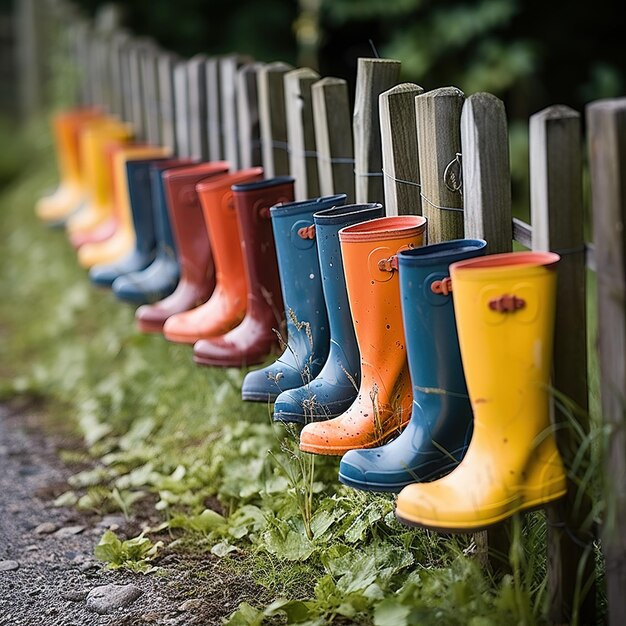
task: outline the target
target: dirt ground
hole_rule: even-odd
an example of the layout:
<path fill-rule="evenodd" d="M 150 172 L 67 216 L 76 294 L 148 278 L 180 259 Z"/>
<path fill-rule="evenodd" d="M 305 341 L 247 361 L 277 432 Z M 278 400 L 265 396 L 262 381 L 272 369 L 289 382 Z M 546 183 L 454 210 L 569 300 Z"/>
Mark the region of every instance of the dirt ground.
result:
<path fill-rule="evenodd" d="M 93 556 L 94 547 L 107 527 L 113 528 L 120 537 L 137 535 L 140 520 L 127 520 L 117 515 L 104 516 L 53 506 L 53 499 L 68 488 L 66 480 L 74 470 L 59 461 L 58 451 L 81 443 L 43 433 L 39 410 L 21 406 L 0 404 L 0 626 L 113 626 L 166 625 L 187 626 L 220 624 L 243 600 L 253 603 L 264 595 L 264 590 L 251 580 L 226 568 L 218 558 L 211 555 L 185 556 L 164 550 L 156 564 L 160 572 L 146 575 L 117 570 L 106 570 Z M 111 591 L 127 593 L 134 599 L 120 608 L 114 608 Z M 126 586 L 96 589 L 106 585 Z M 99 606 L 98 596 L 103 596 Z"/>

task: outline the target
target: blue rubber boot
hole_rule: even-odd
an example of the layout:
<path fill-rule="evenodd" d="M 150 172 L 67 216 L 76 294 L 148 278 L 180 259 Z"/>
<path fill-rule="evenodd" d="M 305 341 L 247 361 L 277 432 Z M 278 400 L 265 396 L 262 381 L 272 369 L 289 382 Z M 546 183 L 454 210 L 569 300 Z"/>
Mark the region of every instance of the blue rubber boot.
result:
<path fill-rule="evenodd" d="M 115 280 L 113 286 L 113 292 L 120 300 L 136 304 L 145 304 L 159 301 L 172 293 L 178 284 L 179 276 L 179 269 L 170 221 L 162 176 L 163 171 L 176 167 L 183 167 L 191 165 L 195 161 L 188 159 L 177 159 L 167 161 L 153 162 L 150 168 L 150 179 L 156 249 L 153 261 L 143 269 L 122 276 Z"/>
<path fill-rule="evenodd" d="M 275 242 L 280 280 L 287 324 L 287 344 L 281 356 L 272 364 L 260 369 L 251 371 L 245 376 L 242 387 L 242 399 L 249 401 L 273 402 L 281 391 L 299 387 L 316 377 L 322 368 L 328 355 L 330 336 L 321 278 L 313 214 L 321 210 L 343 205 L 346 199 L 346 193 L 307 200 L 279 204 L 271 207 L 270 212 Z"/>
<path fill-rule="evenodd" d="M 143 270 L 154 260 L 156 243 L 153 214 L 153 205 L 150 175 L 150 168 L 152 164 L 162 159 L 148 159 L 146 160 L 130 160 L 126 162 L 128 188 L 135 238 L 135 245 L 133 250 L 127 255 L 121 259 L 112 263 L 93 265 L 89 272 L 90 279 L 94 284 L 104 287 L 110 287 L 115 279 L 125 274 Z"/>
<path fill-rule="evenodd" d="M 360 490 L 398 492 L 407 484 L 434 480 L 452 471 L 463 458 L 472 433 L 473 415 L 466 386 L 457 334 L 448 265 L 454 262 L 483 255 L 487 243 L 483 240 L 459 239 L 399 252 L 398 257 L 403 323 L 405 333 L 409 368 L 413 390 L 413 407 L 410 422 L 398 437 L 385 445 L 375 448 L 347 451 L 340 462 L 339 481 Z"/>
<path fill-rule="evenodd" d="M 321 371 L 311 382 L 300 387 L 282 392 L 275 400 L 273 419 L 282 422 L 305 423 L 333 418 L 347 410 L 356 397 L 360 381 L 360 355 L 354 332 L 347 294 L 338 232 L 343 227 L 384 216 L 384 209 L 380 203 L 346 205 L 319 211 L 313 215 L 317 243 L 323 292 L 326 304 L 331 339 L 328 358 Z"/>

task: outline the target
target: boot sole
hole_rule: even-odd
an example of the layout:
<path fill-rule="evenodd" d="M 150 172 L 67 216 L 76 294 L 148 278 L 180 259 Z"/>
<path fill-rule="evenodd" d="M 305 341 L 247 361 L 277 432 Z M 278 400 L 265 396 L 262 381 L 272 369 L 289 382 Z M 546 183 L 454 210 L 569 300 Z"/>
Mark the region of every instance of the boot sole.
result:
<path fill-rule="evenodd" d="M 197 365 L 206 366 L 228 367 L 243 368 L 252 365 L 257 365 L 263 363 L 266 357 L 260 357 L 255 359 L 237 360 L 224 360 L 204 358 L 199 358 L 194 355 L 193 360 Z"/>
<path fill-rule="evenodd" d="M 382 436 L 375 440 L 370 442 L 366 445 L 360 445 L 337 447 L 313 445 L 300 443 L 299 448 L 302 451 L 314 454 L 333 456 L 343 455 L 350 450 L 357 449 L 366 449 L 380 446 L 389 440 L 392 434 L 397 431 L 398 435 L 408 423 L 408 419 L 395 430 Z"/>
<path fill-rule="evenodd" d="M 279 394 L 264 393 L 258 392 L 242 392 L 242 400 L 255 402 L 274 403 Z"/>
<path fill-rule="evenodd" d="M 143 333 L 162 334 L 163 323 L 159 323 L 141 322 L 139 321 L 135 324 L 138 330 Z"/>
<path fill-rule="evenodd" d="M 168 341 L 172 343 L 189 345 L 193 345 L 199 338 L 194 337 L 190 337 L 182 335 L 172 334 L 171 333 L 167 334 L 163 333 L 164 338 Z"/>
<path fill-rule="evenodd" d="M 538 498 L 521 504 L 513 509 L 507 511 L 500 515 L 478 521 L 475 525 L 457 525 L 451 524 L 447 526 L 441 526 L 441 520 L 430 522 L 427 520 L 416 521 L 402 516 L 396 509 L 395 516 L 399 522 L 407 526 L 423 528 L 443 533 L 461 534 L 462 533 L 470 533 L 486 529 L 502 523 L 517 513 L 530 511 L 543 508 L 550 503 L 560 499 L 566 495 L 567 489 L 565 488 L 552 495 Z"/>

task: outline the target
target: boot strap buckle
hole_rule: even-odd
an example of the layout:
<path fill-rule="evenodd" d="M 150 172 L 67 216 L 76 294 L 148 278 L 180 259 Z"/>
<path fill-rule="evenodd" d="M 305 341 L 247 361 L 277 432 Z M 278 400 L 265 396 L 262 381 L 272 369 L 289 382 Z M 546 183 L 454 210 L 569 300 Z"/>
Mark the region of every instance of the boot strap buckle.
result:
<path fill-rule="evenodd" d="M 315 224 L 311 224 L 311 225 L 303 227 L 298 229 L 297 233 L 300 238 L 305 239 L 314 239 L 316 233 L 315 228 Z"/>
<path fill-rule="evenodd" d="M 393 272 L 394 270 L 398 271 L 398 262 L 397 255 L 393 255 L 385 259 L 379 260 L 378 265 L 378 270 L 386 272 Z"/>
<path fill-rule="evenodd" d="M 526 305 L 526 303 L 523 299 L 511 294 L 504 294 L 496 298 L 491 299 L 488 304 L 489 308 L 493 311 L 496 311 L 502 313 L 511 313 L 517 310 L 523 309 Z"/>
<path fill-rule="evenodd" d="M 431 291 L 436 294 L 447 296 L 452 292 L 452 282 L 450 277 L 446 277 L 440 280 L 436 280 L 431 283 Z"/>

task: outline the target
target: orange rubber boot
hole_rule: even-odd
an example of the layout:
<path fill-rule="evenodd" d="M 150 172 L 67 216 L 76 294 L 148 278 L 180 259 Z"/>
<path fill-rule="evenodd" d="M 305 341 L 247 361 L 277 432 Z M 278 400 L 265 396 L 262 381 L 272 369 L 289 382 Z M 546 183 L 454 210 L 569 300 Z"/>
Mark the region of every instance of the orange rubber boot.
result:
<path fill-rule="evenodd" d="M 512 252 L 452 263 L 450 273 L 454 295 L 454 307 L 462 360 L 474 418 L 473 435 L 463 460 L 451 473 L 434 482 L 408 484 L 398 495 L 395 513 L 400 522 L 449 532 L 473 532 L 503 521 L 520 511 L 542 506 L 567 494 L 566 477 L 550 420 L 550 398 L 549 391 L 555 318 L 557 268 L 560 256 L 549 252 Z"/>
<path fill-rule="evenodd" d="M 113 170 L 114 184 L 119 191 L 118 218 L 118 224 L 114 234 L 102 242 L 86 243 L 78 249 L 78 261 L 82 267 L 89 268 L 96 264 L 113 262 L 129 253 L 135 246 L 135 235 L 128 191 L 126 162 L 130 160 L 165 157 L 171 154 L 170 150 L 166 147 L 128 144 L 117 148 L 113 156 Z"/>
<path fill-rule="evenodd" d="M 163 333 L 166 339 L 175 342 L 193 344 L 200 339 L 213 337 L 225 334 L 239 324 L 245 316 L 247 299 L 247 287 L 243 257 L 240 245 L 241 238 L 231 185 L 262 180 L 263 170 L 260 166 L 212 178 L 196 185 L 207 227 L 216 270 L 216 286 L 208 301 L 193 309 L 172 315 L 164 322 Z"/>
<path fill-rule="evenodd" d="M 53 117 L 52 123 L 55 142 L 57 167 L 59 172 L 59 184 L 53 193 L 40 199 L 37 203 L 35 208 L 37 216 L 45 222 L 51 225 L 62 225 L 69 215 L 77 209 L 83 199 L 85 191 L 81 177 L 78 136 L 76 131 L 79 124 L 84 121 L 102 117 L 102 113 L 97 108 L 85 107 L 59 113 Z"/>
<path fill-rule="evenodd" d="M 349 450 L 379 446 L 400 432 L 410 419 L 412 407 L 412 393 L 405 346 L 396 255 L 398 251 L 423 245 L 426 231 L 426 219 L 420 216 L 388 216 L 342 228 L 339 233 L 349 304 L 360 354 L 361 381 L 356 399 L 345 413 L 328 421 L 307 424 L 300 434 L 300 450 L 316 454 L 342 455 Z"/>
<path fill-rule="evenodd" d="M 66 226 L 68 236 L 71 242 L 73 236 L 83 232 L 87 232 L 95 228 L 110 216 L 112 196 L 112 186 L 109 167 L 106 161 L 106 155 L 105 146 L 107 142 L 127 143 L 131 141 L 132 135 L 132 127 L 128 124 L 123 124 L 113 118 L 106 118 L 87 125 L 80 136 L 80 151 L 81 161 L 84 165 L 85 175 L 88 187 L 86 201 L 80 209 L 68 218 Z"/>

